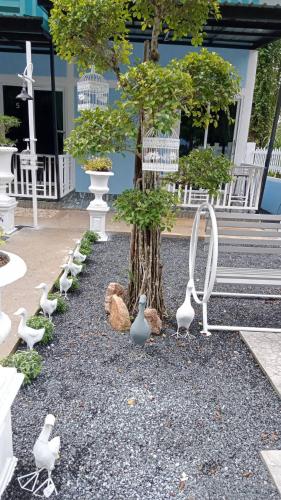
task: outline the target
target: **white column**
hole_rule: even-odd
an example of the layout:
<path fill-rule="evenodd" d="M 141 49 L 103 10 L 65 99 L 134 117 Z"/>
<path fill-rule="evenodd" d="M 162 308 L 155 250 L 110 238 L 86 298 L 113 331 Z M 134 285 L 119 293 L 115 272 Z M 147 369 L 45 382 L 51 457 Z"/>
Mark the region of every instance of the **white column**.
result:
<path fill-rule="evenodd" d="M 234 164 L 239 165 L 245 161 L 250 122 L 252 107 L 257 65 L 258 51 L 254 50 L 249 52 L 249 55 L 247 71 L 245 86 L 242 92 L 242 100 L 240 118 L 238 126 L 236 145 L 234 157 Z"/>

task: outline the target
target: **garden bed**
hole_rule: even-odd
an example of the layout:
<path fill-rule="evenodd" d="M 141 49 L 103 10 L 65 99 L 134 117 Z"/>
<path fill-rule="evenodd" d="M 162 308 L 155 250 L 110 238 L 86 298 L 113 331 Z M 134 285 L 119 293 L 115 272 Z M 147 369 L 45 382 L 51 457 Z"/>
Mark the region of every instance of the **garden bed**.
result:
<path fill-rule="evenodd" d="M 201 317 L 199 309 L 191 329 L 194 338 L 178 341 L 170 336 L 176 329 L 175 314 L 178 306 L 183 302 L 188 275 L 188 240 L 164 238 L 162 248 L 165 265 L 164 275 L 167 307 L 172 316 L 165 326 L 165 336 L 155 337 L 146 347 L 146 356 L 132 346 L 128 334 L 115 333 L 107 323 L 103 305 L 106 287 L 110 281 L 127 282 L 129 240 L 127 236 L 115 235 L 109 243 L 96 245 L 81 279 L 81 290 L 69 296 L 69 310 L 62 316 L 55 316 L 55 338 L 50 348 L 35 347 L 45 358 L 43 373 L 33 384 L 21 390 L 13 407 L 13 415 L 15 455 L 19 460 L 15 475 L 2 500 L 23 500 L 31 498 L 29 494 L 19 489 L 15 476 L 35 470 L 31 451 L 47 413 L 53 413 L 57 419 L 54 435 L 61 435 L 61 457 L 53 476 L 61 500 L 81 499 L 86 500 L 167 500 L 171 498 L 247 500 L 278 499 L 278 494 L 259 456 L 259 450 L 281 448 L 281 422 L 280 401 L 237 333 L 214 333 L 209 339 L 199 334 Z M 210 322 L 245 323 L 252 326 L 265 326 L 278 325 L 281 303 L 275 302 L 231 299 L 214 299 L 210 311 Z M 251 265 L 243 256 L 231 256 L 232 262 L 241 267 Z M 203 245 L 200 241 L 198 267 L 203 265 Z M 277 262 L 267 261 L 268 267 L 274 267 Z M 255 266 L 259 265 L 258 259 L 254 257 Z M 181 481 L 184 473 L 187 479 Z"/>

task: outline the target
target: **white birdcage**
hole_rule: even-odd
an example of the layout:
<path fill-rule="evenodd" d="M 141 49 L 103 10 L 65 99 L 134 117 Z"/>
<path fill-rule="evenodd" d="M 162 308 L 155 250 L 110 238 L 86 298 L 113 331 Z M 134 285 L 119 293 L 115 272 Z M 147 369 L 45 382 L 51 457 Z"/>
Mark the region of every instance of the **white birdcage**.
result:
<path fill-rule="evenodd" d="M 178 170 L 179 154 L 179 150 L 180 140 L 175 130 L 170 136 L 165 136 L 157 132 L 153 129 L 149 129 L 143 137 L 142 152 L 142 169 L 146 171 L 169 172 L 174 172 Z"/>
<path fill-rule="evenodd" d="M 103 76 L 95 72 L 94 66 L 89 73 L 85 73 L 77 83 L 78 103 L 78 111 L 90 109 L 94 109 L 98 107 L 102 109 L 106 109 L 107 108 L 109 93 L 109 85 Z"/>

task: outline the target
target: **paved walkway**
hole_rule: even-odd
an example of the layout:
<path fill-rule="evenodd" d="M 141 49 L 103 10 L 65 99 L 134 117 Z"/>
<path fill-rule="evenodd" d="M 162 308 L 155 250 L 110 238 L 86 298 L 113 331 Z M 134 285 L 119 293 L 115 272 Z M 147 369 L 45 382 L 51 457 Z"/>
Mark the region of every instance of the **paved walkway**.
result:
<path fill-rule="evenodd" d="M 12 235 L 5 244 L 4 250 L 15 253 L 22 257 L 27 265 L 27 273 L 22 279 L 7 287 L 3 293 L 3 309 L 10 317 L 12 321 L 12 331 L 8 338 L 0 347 L 0 358 L 11 352 L 14 348 L 17 341 L 17 331 L 18 319 L 12 315 L 19 307 L 25 307 L 30 315 L 34 314 L 38 307 L 40 292 L 34 288 L 42 281 L 51 286 L 60 272 L 60 266 L 66 258 L 68 251 L 73 248 L 75 239 L 79 238 L 88 227 L 89 223 L 89 217 L 87 212 L 83 210 L 71 210 L 39 209 L 39 229 L 35 231 L 32 227 L 32 210 L 28 208 L 18 208 L 16 214 L 16 225 L 24 227 Z M 173 232 L 168 234 L 175 236 L 186 236 L 190 234 L 192 223 L 192 218 L 180 218 L 176 222 Z M 130 227 L 123 223 L 114 222 L 114 215 L 109 212 L 107 220 L 107 231 L 112 232 L 130 232 Z"/>

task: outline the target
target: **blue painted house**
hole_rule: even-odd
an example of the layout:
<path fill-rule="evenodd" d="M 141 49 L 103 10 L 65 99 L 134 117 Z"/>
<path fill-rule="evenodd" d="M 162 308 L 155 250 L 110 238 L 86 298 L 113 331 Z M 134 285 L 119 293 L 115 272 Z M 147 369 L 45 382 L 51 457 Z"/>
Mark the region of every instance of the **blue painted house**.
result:
<path fill-rule="evenodd" d="M 77 100 L 76 93 L 77 71 L 73 65 L 69 65 L 54 55 L 52 43 L 48 28 L 48 17 L 51 6 L 50 0 L 0 0 L 0 113 L 17 115 L 23 122 L 13 138 L 21 151 L 24 147 L 24 138 L 28 137 L 27 109 L 14 99 L 22 86 L 17 74 L 22 73 L 25 67 L 25 40 L 31 40 L 35 82 L 34 91 L 37 150 L 38 154 L 56 158 L 63 153 L 63 141 L 73 127 L 73 121 L 77 113 Z M 218 130 L 210 127 L 208 133 L 208 143 L 233 158 L 235 164 L 240 165 L 245 159 L 246 148 L 254 89 L 258 48 L 281 36 L 281 7 L 274 0 L 262 1 L 245 1 L 227 1 L 221 2 L 222 19 L 218 22 L 212 19 L 208 20 L 205 30 L 206 34 L 204 44 L 208 49 L 218 53 L 235 66 L 241 76 L 242 89 L 231 112 L 236 123 L 230 127 L 222 114 Z M 115 176 L 111 179 L 110 189 L 113 194 L 117 194 L 132 184 L 134 162 L 132 155 L 114 155 L 114 168 Z M 165 65 L 172 58 L 184 56 L 187 52 L 197 50 L 190 46 L 190 39 L 184 39 L 176 43 L 162 38 L 160 46 L 161 64 Z M 189 123 L 185 121 L 181 128 L 181 150 L 184 152 L 203 143 L 204 130 L 193 130 Z M 141 57 L 143 50 L 143 40 L 146 34 L 135 25 L 131 30 L 131 39 L 134 44 L 134 54 Z M 75 178 L 71 180 L 77 192 L 87 192 L 89 180 L 80 167 L 76 165 Z M 106 75 L 110 83 L 110 99 L 112 103 L 116 96 L 116 83 L 111 75 Z M 54 162 L 55 168 L 60 169 L 60 162 Z"/>

